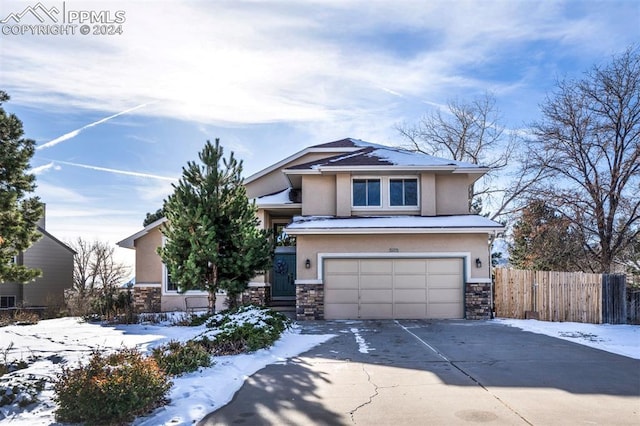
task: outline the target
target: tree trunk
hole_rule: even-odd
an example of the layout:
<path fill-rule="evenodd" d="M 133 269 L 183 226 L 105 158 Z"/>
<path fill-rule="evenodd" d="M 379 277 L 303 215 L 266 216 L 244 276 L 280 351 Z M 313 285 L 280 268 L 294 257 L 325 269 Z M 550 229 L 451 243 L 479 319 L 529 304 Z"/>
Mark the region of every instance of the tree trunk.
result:
<path fill-rule="evenodd" d="M 217 282 L 218 276 L 217 265 L 213 264 L 212 263 L 210 273 L 210 278 L 208 287 L 209 291 L 208 298 L 208 309 L 210 314 L 215 314 L 216 297 L 216 292 L 218 287 Z"/>

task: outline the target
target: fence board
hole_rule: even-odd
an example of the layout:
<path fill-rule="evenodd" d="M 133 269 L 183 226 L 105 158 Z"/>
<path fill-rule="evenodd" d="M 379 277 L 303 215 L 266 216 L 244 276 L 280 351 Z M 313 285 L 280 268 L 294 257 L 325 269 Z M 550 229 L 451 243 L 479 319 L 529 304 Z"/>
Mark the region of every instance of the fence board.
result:
<path fill-rule="evenodd" d="M 494 300 L 497 317 L 524 319 L 528 311 L 537 312 L 539 320 L 547 321 L 570 321 L 575 322 L 602 323 L 602 275 L 598 274 L 545 271 L 532 271 L 498 268 L 495 273 Z"/>

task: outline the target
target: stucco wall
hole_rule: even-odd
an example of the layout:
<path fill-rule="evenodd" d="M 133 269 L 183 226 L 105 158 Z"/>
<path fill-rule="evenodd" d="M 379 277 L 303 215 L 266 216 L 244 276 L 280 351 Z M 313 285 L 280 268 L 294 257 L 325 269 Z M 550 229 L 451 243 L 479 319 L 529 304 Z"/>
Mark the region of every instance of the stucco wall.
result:
<path fill-rule="evenodd" d="M 466 174 L 457 174 L 453 175 L 436 175 L 436 215 L 446 215 L 469 214 L 469 209 L 468 198 L 469 178 Z"/>
<path fill-rule="evenodd" d="M 389 253 L 395 256 L 400 256 L 404 253 L 430 253 L 469 252 L 471 266 L 469 272 L 472 279 L 485 279 L 490 278 L 490 266 L 488 242 L 488 234 L 410 234 L 402 235 L 383 234 L 377 235 L 297 235 L 297 280 L 317 280 L 317 257 L 318 253 Z M 475 258 L 480 258 L 482 262 L 482 268 L 477 268 L 475 264 Z M 311 261 L 311 268 L 307 269 L 305 265 L 306 258 Z"/>
<path fill-rule="evenodd" d="M 336 215 L 336 179 L 334 175 L 305 175 L 302 179 L 302 195 L 303 199 L 302 210 L 303 215 Z"/>
<path fill-rule="evenodd" d="M 162 262 L 160 257 L 157 253 L 156 249 L 162 245 L 162 235 L 158 226 L 145 235 L 135 240 L 136 259 L 135 263 L 136 275 L 136 283 L 162 283 Z"/>

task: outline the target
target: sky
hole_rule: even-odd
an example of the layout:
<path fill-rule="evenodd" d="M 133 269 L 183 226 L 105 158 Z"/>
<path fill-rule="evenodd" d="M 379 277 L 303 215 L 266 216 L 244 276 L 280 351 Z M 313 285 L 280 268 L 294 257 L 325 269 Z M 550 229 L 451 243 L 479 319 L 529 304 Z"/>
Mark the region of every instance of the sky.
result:
<path fill-rule="evenodd" d="M 206 141 L 219 138 L 227 153 L 233 151 L 243 162 L 246 177 L 308 146 L 349 137 L 395 146 L 403 143 L 396 126 L 410 124 L 454 100 L 465 102 L 492 92 L 504 124 L 510 130 L 519 131 L 539 117 L 539 107 L 559 79 L 579 79 L 592 65 L 603 64 L 640 40 L 640 2 L 632 0 L 532 1 L 493 0 L 367 1 L 138 1 L 1 1 L 0 6 L 0 88 L 12 97 L 3 107 L 22 119 L 26 136 L 38 142 L 31 166 L 37 177 L 37 193 L 47 205 L 47 230 L 62 240 L 97 239 L 114 243 L 140 230 L 146 213 L 159 209 L 188 161 L 195 160 Z M 133 251 L 118 248 L 118 256 L 132 266 Z"/>

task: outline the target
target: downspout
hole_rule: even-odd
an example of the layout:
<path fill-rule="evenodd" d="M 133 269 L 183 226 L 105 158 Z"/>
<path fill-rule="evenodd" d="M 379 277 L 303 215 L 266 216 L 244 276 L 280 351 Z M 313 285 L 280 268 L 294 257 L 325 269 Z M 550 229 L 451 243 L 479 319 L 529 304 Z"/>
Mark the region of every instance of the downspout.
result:
<path fill-rule="evenodd" d="M 493 293 L 494 291 L 494 281 L 492 267 L 493 269 L 492 260 L 492 247 L 495 240 L 497 236 L 497 231 L 493 230 L 493 234 L 489 234 L 489 265 L 491 282 L 490 287 L 490 319 L 493 319 L 495 310 Z"/>

